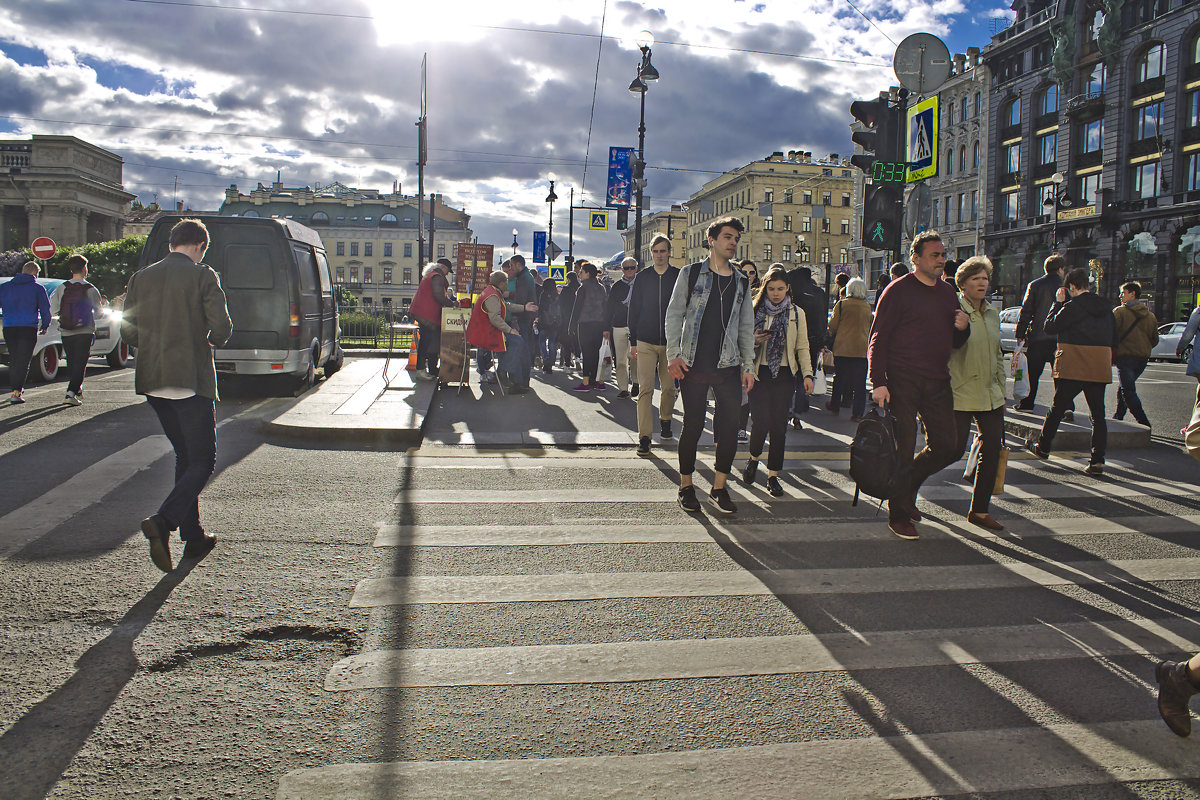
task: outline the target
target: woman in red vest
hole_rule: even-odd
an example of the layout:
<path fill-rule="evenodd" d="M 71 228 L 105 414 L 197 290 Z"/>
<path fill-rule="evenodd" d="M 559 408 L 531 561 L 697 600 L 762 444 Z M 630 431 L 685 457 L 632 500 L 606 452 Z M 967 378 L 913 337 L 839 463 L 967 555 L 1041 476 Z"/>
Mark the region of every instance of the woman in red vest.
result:
<path fill-rule="evenodd" d="M 408 312 L 417 320 L 420 332 L 417 361 L 419 367 L 424 365 L 425 373 L 418 369 L 414 376 L 420 379 L 436 379 L 438 374 L 438 364 L 440 353 L 441 308 L 455 306 L 457 302 L 448 295 L 448 277 L 451 271 L 451 262 L 444 257 L 427 266 Z"/>
<path fill-rule="evenodd" d="M 507 286 L 508 277 L 502 270 L 491 274 L 488 285 L 479 296 L 473 308 L 466 331 L 466 340 L 471 345 L 498 355 L 500 372 L 507 373 L 509 384 L 504 387 L 507 392 L 513 394 L 523 394 L 529 392 L 530 364 L 528 344 L 506 320 L 509 315 L 524 311 L 536 312 L 539 306 L 532 302 L 523 305 L 505 302 L 502 293 Z"/>

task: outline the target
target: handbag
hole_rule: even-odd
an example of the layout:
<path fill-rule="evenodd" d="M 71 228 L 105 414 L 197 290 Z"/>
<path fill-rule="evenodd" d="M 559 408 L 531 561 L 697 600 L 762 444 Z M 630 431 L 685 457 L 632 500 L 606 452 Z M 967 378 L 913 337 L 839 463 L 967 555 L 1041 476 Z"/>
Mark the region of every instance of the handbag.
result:
<path fill-rule="evenodd" d="M 978 432 L 972 431 L 973 440 L 968 454 L 966 467 L 963 477 L 969 483 L 974 483 L 982 446 L 982 437 Z M 1006 468 L 1011 449 L 1007 447 L 1006 441 L 1002 441 L 1002 445 L 1000 449 L 996 475 L 991 494 L 996 495 L 1003 493 L 1006 475 Z"/>
<path fill-rule="evenodd" d="M 969 448 L 964 470 L 963 477 L 968 483 L 973 483 L 976 470 L 981 450 L 982 439 L 976 431 L 972 430 L 971 434 L 972 440 Z"/>
<path fill-rule="evenodd" d="M 1007 463 L 1011 450 L 1003 445 L 1000 451 L 997 471 L 992 493 L 994 495 L 1002 494 L 1004 490 Z"/>
<path fill-rule="evenodd" d="M 1028 362 L 1025 352 L 1024 343 L 1018 346 L 1013 354 L 1010 364 L 1010 373 L 1013 378 L 1013 401 L 1019 402 L 1029 396 L 1031 389 L 1028 374 Z"/>
<path fill-rule="evenodd" d="M 812 396 L 825 396 L 827 388 L 827 382 L 822 363 L 823 353 L 818 357 L 813 377 L 813 389 Z"/>

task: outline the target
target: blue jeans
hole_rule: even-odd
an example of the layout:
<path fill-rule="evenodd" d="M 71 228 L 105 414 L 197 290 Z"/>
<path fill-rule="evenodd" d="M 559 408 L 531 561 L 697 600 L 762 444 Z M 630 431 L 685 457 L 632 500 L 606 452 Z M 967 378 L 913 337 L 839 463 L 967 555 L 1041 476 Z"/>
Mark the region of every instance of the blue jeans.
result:
<path fill-rule="evenodd" d="M 542 325 L 539 329 L 537 340 L 538 351 L 542 357 L 544 367 L 552 367 L 557 354 L 558 330 L 557 326 L 550 327 Z"/>
<path fill-rule="evenodd" d="M 529 387 L 531 363 L 529 346 L 523 337 L 509 334 L 505 336 L 507 350 L 497 353 L 500 370 L 506 373 L 510 382 L 513 386 Z"/>
<path fill-rule="evenodd" d="M 147 400 L 158 416 L 164 432 L 174 448 L 176 455 L 174 487 L 158 509 L 158 514 L 166 519 L 171 530 L 179 529 L 183 541 L 201 538 L 205 533 L 199 521 L 198 496 L 215 470 L 216 442 L 215 401 L 198 395 L 177 401 L 147 395 Z"/>
<path fill-rule="evenodd" d="M 835 361 L 836 372 L 834 382 L 834 389 L 831 404 L 836 408 L 846 405 L 852 405 L 852 417 L 863 417 L 866 407 L 866 390 L 865 386 L 868 364 L 866 358 L 838 356 Z"/>
<path fill-rule="evenodd" d="M 1119 383 L 1117 395 L 1117 403 L 1114 419 L 1119 420 L 1124 419 L 1126 408 L 1130 412 L 1136 421 L 1149 427 L 1150 423 L 1136 390 L 1136 381 L 1147 367 L 1147 360 L 1135 358 L 1120 358 L 1116 361 Z"/>

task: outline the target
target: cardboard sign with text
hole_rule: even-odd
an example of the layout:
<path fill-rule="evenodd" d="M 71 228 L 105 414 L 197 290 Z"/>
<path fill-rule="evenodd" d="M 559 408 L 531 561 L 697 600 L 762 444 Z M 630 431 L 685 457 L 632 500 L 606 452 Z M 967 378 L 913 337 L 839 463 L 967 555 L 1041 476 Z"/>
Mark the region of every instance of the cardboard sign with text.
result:
<path fill-rule="evenodd" d="M 455 272 L 455 289 L 459 299 L 475 297 L 487 284 L 488 277 L 493 269 L 494 245 L 466 244 L 458 244 L 457 265 Z"/>

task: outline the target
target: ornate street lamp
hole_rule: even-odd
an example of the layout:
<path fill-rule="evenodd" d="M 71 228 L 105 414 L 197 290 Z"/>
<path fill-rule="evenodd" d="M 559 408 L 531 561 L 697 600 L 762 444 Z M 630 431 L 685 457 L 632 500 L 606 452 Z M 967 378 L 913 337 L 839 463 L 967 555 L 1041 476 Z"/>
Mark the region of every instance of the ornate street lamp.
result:
<path fill-rule="evenodd" d="M 635 221 L 634 253 L 640 264 L 644 261 L 641 252 L 641 215 L 643 199 L 643 190 L 646 182 L 644 176 L 645 162 L 644 157 L 645 107 L 648 82 L 658 80 L 660 75 L 651 62 L 651 47 L 654 42 L 653 34 L 644 30 L 637 34 L 635 41 L 641 52 L 641 60 L 637 74 L 628 87 L 630 92 L 640 95 L 640 112 L 638 134 L 638 162 L 635 166 L 633 175 L 636 194 L 637 207 Z"/>
<path fill-rule="evenodd" d="M 551 267 L 554 259 L 553 248 L 553 204 L 558 198 L 554 190 L 555 182 L 554 174 L 550 173 L 549 180 L 550 187 L 549 192 L 545 200 L 549 205 L 549 217 L 547 241 L 547 268 Z"/>
<path fill-rule="evenodd" d="M 517 255 L 518 243 L 517 236 L 518 232 L 517 228 L 512 229 L 513 240 L 512 245 L 513 251 L 513 255 Z"/>
<path fill-rule="evenodd" d="M 1055 172 L 1051 178 L 1054 188 L 1053 192 L 1044 199 L 1042 204 L 1045 211 L 1052 216 L 1052 234 L 1051 253 L 1057 253 L 1058 247 L 1057 229 L 1058 211 L 1059 207 L 1071 207 L 1072 201 L 1068 192 L 1061 187 L 1065 180 L 1065 175 L 1061 172 Z"/>

